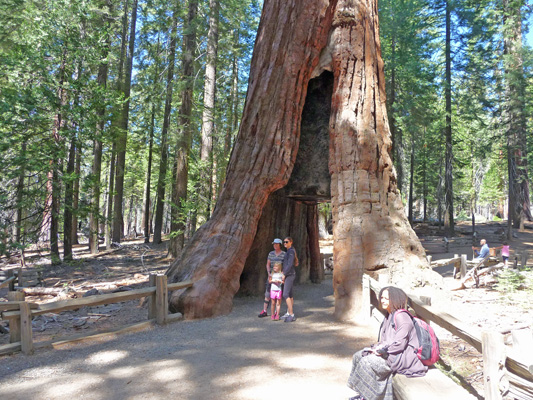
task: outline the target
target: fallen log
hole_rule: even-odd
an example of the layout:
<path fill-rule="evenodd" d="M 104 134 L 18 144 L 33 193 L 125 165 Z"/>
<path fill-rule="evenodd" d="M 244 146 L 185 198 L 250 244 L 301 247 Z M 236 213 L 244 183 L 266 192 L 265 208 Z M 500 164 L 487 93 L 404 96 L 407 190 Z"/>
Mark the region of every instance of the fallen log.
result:
<path fill-rule="evenodd" d="M 479 277 L 485 275 L 498 269 L 502 269 L 505 265 L 504 263 L 498 263 L 498 264 L 485 268 L 480 271 L 479 269 L 483 264 L 479 264 L 470 270 L 467 274 L 462 280 L 459 287 L 450 290 L 454 291 L 459 290 L 466 289 L 466 282 L 473 278 L 476 287 L 480 286 L 479 285 Z"/>
<path fill-rule="evenodd" d="M 30 287 L 26 288 L 20 288 L 20 291 L 29 296 L 40 296 L 44 295 L 59 296 L 66 296 L 68 292 L 64 290 L 66 289 L 60 288 L 54 288 L 34 287 L 28 288 Z"/>
<path fill-rule="evenodd" d="M 459 257 L 455 258 L 455 257 L 450 259 L 446 259 L 436 260 L 431 262 L 431 267 L 433 268 L 446 266 L 462 259 Z"/>

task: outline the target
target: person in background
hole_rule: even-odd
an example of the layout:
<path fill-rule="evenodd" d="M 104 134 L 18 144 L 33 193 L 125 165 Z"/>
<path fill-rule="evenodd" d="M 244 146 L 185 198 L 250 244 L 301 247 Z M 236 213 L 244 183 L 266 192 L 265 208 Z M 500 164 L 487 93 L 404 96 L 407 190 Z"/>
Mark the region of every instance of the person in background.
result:
<path fill-rule="evenodd" d="M 352 369 L 348 381 L 348 386 L 357 393 L 349 400 L 393 400 L 392 376 L 397 373 L 412 377 L 424 376 L 428 368 L 420 360 L 413 349 L 419 347 L 419 342 L 412 319 L 407 313 L 401 312 L 396 315 L 396 327 L 394 323 L 394 313 L 398 310 L 407 308 L 407 296 L 403 290 L 392 286 L 381 288 L 379 295 L 381 308 L 387 313 L 380 329 L 378 343 L 355 353 L 352 362 Z"/>
<path fill-rule="evenodd" d="M 286 254 L 281 248 L 283 242 L 280 238 L 275 238 L 272 243 L 274 250 L 269 253 L 267 259 L 266 267 L 267 273 L 267 278 L 265 288 L 265 293 L 264 306 L 262 312 L 257 316 L 260 318 L 267 317 L 268 315 L 267 311 L 270 300 L 270 294 L 271 286 L 269 282 L 272 272 L 273 265 L 277 262 L 282 263 L 284 259 Z"/>
<path fill-rule="evenodd" d="M 486 239 L 481 239 L 480 242 L 481 248 L 476 247 L 472 246 L 472 248 L 477 256 L 477 257 L 474 258 L 474 261 L 479 261 L 483 259 L 488 256 L 489 256 L 490 250 L 488 245 Z"/>
<path fill-rule="evenodd" d="M 495 248 L 497 249 L 501 249 L 501 254 L 504 265 L 504 268 L 508 268 L 508 261 L 510 254 L 510 247 L 507 241 L 504 241 L 502 246 Z"/>

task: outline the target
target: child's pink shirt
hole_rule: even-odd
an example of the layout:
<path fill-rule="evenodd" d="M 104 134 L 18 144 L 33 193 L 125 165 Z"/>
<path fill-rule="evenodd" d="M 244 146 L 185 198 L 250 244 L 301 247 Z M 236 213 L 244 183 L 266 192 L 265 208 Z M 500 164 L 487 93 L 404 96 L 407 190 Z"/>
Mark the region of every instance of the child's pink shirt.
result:
<path fill-rule="evenodd" d="M 502 248 L 501 255 L 504 256 L 509 257 L 509 251 L 510 253 L 509 246 L 510 245 L 506 245 L 502 246 Z"/>

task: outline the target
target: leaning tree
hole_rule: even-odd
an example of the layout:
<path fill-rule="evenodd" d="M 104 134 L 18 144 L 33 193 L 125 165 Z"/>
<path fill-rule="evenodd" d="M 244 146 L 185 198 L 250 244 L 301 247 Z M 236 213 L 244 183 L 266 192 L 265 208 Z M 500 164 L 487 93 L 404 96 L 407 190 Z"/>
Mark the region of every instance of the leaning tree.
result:
<path fill-rule="evenodd" d="M 231 312 L 233 295 L 239 290 L 241 274 L 254 240 L 260 219 L 268 221 L 269 215 L 262 215 L 265 206 L 290 183 L 301 144 L 302 120 L 311 85 L 320 86 L 330 91 L 324 96 L 315 96 L 327 112 L 328 188 L 333 210 L 335 314 L 340 318 L 350 318 L 358 308 L 363 273 L 386 269 L 393 282 L 417 277 L 424 279 L 425 266 L 424 251 L 406 218 L 397 188 L 395 172 L 390 157 L 391 142 L 385 107 L 385 82 L 379 42 L 377 0 L 265 0 L 252 60 L 248 92 L 241 124 L 228 167 L 226 181 L 210 220 L 198 230 L 182 253 L 166 272 L 171 281 L 194 280 L 193 288 L 172 293 L 170 309 L 184 313 L 187 318 L 201 318 Z M 312 169 L 316 163 L 310 156 L 307 166 Z M 323 190 L 318 187 L 312 187 L 316 194 Z M 300 156 L 299 162 L 306 165 Z"/>

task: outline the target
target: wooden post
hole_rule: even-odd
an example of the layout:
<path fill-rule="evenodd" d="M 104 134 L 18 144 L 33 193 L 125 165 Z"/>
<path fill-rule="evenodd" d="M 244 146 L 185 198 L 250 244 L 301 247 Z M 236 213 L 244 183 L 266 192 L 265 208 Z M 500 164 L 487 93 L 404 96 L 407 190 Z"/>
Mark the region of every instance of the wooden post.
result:
<path fill-rule="evenodd" d="M 21 342 L 21 349 L 24 354 L 28 355 L 33 353 L 34 349 L 33 343 L 32 328 L 32 319 L 30 307 L 27 302 L 22 302 L 20 305 L 20 310 Z"/>
<path fill-rule="evenodd" d="M 513 269 L 517 269 L 518 267 L 518 261 L 520 258 L 520 254 L 516 254 L 515 257 L 513 265 Z"/>
<path fill-rule="evenodd" d="M 7 279 L 8 279 L 14 276 L 14 271 L 13 269 L 10 269 L 6 270 L 6 275 Z M 12 292 L 15 290 L 14 285 L 14 281 L 13 279 L 10 283 L 9 281 L 9 291 Z"/>
<path fill-rule="evenodd" d="M 148 297 L 148 319 L 155 319 L 156 317 L 156 293 L 154 293 L 154 294 Z M 155 287 L 156 285 L 156 274 L 150 274 L 149 277 L 149 286 L 151 287 Z"/>
<path fill-rule="evenodd" d="M 460 266 L 461 264 L 460 259 L 458 254 L 454 254 L 454 259 L 455 259 L 454 263 L 453 276 L 454 280 L 457 274 L 460 270 Z"/>
<path fill-rule="evenodd" d="M 466 276 L 467 258 L 466 254 L 462 254 L 461 256 L 460 273 L 461 279 L 462 279 Z"/>
<path fill-rule="evenodd" d="M 24 282 L 22 274 L 22 268 L 18 268 L 17 271 L 17 279 L 18 287 L 24 287 Z"/>
<path fill-rule="evenodd" d="M 445 238 L 443 239 L 445 243 L 445 252 L 448 253 L 449 249 L 449 241 L 447 237 L 443 237 Z"/>
<path fill-rule="evenodd" d="M 482 334 L 482 346 L 484 373 L 484 386 L 485 400 L 499 400 L 503 399 L 500 388 L 500 384 L 505 375 L 505 366 L 506 352 L 503 337 L 500 333 L 483 331 Z"/>
<path fill-rule="evenodd" d="M 432 257 L 433 256 L 429 255 L 426 257 L 428 262 L 431 268 Z"/>
<path fill-rule="evenodd" d="M 168 302 L 167 279 L 167 275 L 157 275 L 156 278 L 156 324 L 162 324 L 166 323 L 168 312 Z"/>
<path fill-rule="evenodd" d="M 17 317 L 14 318 L 10 318 L 9 321 L 10 339 L 10 343 L 21 342 L 21 320 Z M 12 291 L 7 294 L 8 301 L 25 301 L 25 293 L 17 291 Z"/>
<path fill-rule="evenodd" d="M 521 269 L 525 269 L 527 265 L 528 256 L 528 252 L 526 250 L 521 256 Z"/>
<path fill-rule="evenodd" d="M 368 321 L 370 318 L 372 313 L 371 304 L 371 295 L 370 280 L 368 275 L 364 273 L 362 284 L 362 305 L 361 309 L 362 311 L 362 317 L 364 321 Z"/>

